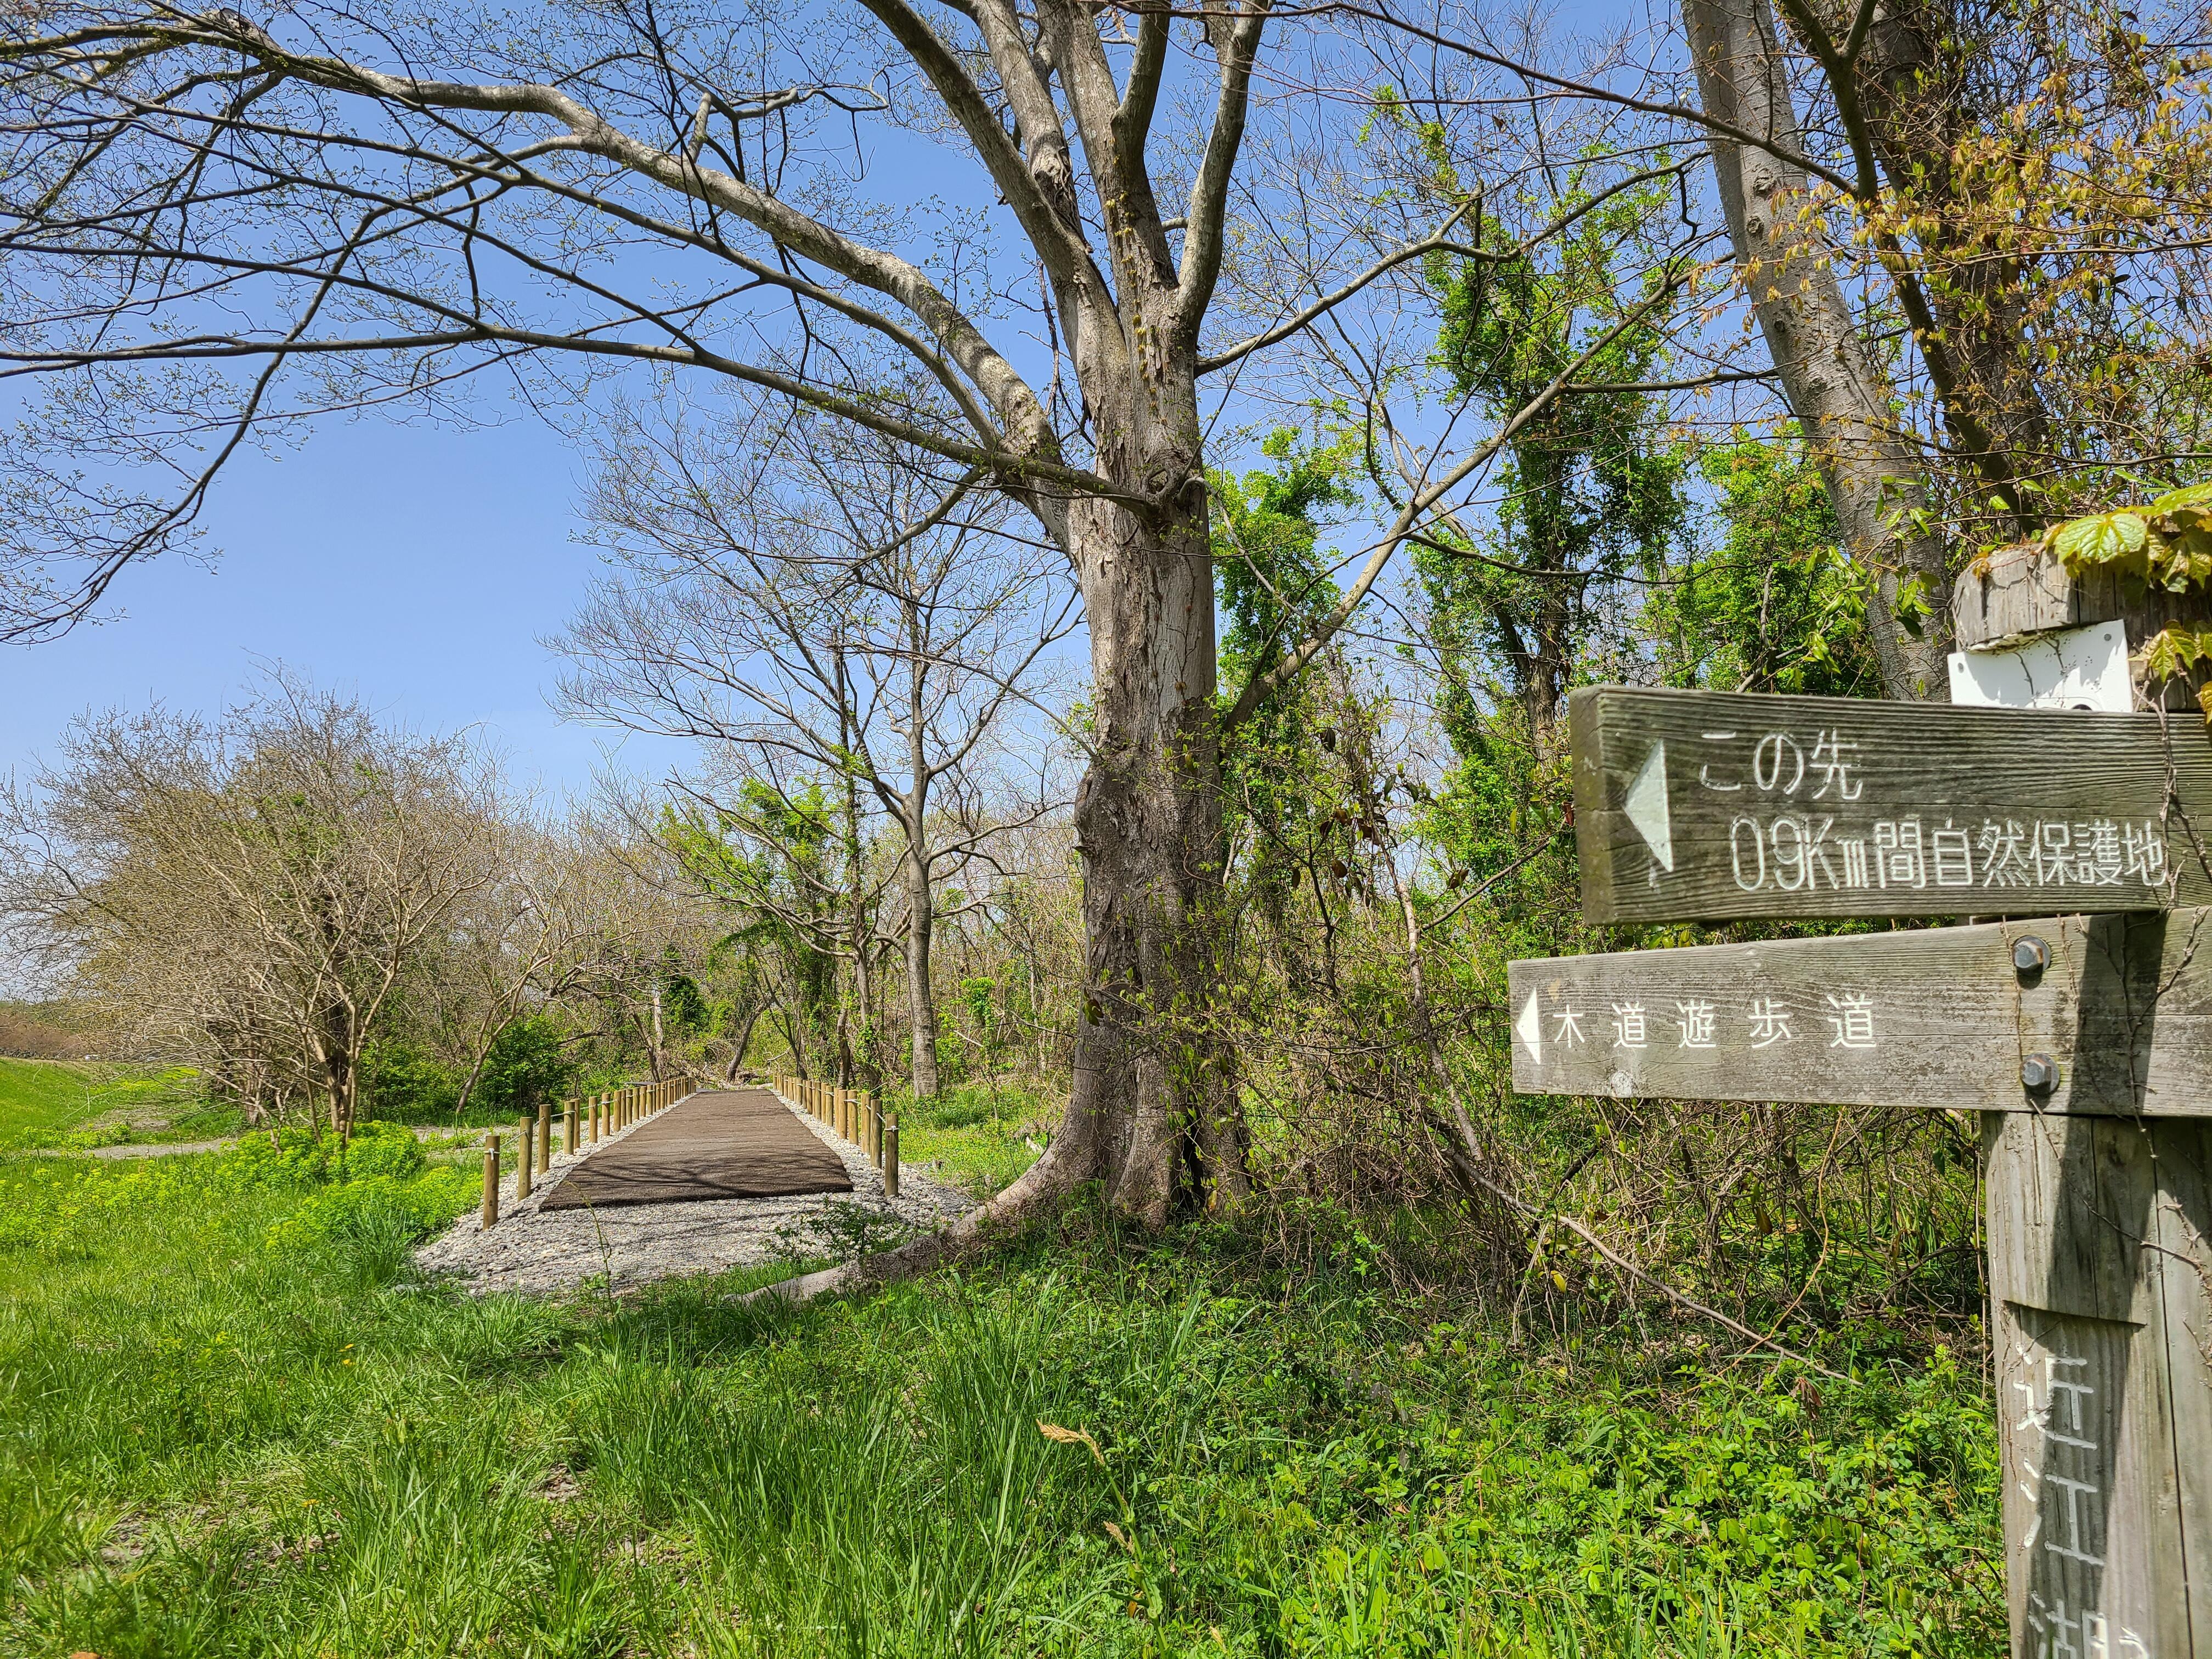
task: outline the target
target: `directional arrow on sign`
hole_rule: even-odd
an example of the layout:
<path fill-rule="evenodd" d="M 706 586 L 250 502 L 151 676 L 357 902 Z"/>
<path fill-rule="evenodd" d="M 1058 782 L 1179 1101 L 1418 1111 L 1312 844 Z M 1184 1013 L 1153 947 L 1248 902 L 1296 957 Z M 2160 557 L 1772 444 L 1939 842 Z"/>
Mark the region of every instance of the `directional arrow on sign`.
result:
<path fill-rule="evenodd" d="M 1527 1048 L 1532 1060 L 1541 1060 L 1541 1030 L 1539 994 L 1532 990 L 1522 1012 L 1516 1024 L 1516 1031 Z"/>
<path fill-rule="evenodd" d="M 1508 975 L 1515 1019 L 1514 1085 L 1523 1092 L 1771 1102 L 1920 1105 L 2000 1110 L 2212 1116 L 2212 909 L 2191 908 L 2168 915 L 2109 915 L 1512 962 Z M 2032 1089 L 2024 1079 L 2033 1060 L 2048 1060 L 2051 1075 Z M 2018 962 L 2040 955 L 2048 965 L 2023 973 Z"/>
<path fill-rule="evenodd" d="M 1595 921 L 1773 917 L 1937 916 L 2127 911 L 2212 902 L 2212 878 L 2192 823 L 2212 836 L 2212 742 L 2197 721 L 2137 715 L 1593 687 L 1572 693 L 1570 720 L 1584 911 Z"/>
<path fill-rule="evenodd" d="M 1622 805 L 1625 816 L 1640 835 L 1661 871 L 1671 872 L 1674 866 L 1666 774 L 1666 746 L 1663 739 L 1652 744 L 1645 761 L 1628 788 Z"/>

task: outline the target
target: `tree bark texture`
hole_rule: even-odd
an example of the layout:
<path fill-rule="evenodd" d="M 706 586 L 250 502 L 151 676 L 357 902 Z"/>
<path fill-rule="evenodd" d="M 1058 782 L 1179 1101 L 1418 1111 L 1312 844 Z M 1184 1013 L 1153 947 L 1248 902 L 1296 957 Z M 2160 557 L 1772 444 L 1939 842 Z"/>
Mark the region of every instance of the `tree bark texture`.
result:
<path fill-rule="evenodd" d="M 905 947 L 908 1009 L 911 1034 L 911 1088 L 915 1099 L 933 1099 L 939 1093 L 941 1085 L 936 1051 L 937 1025 L 931 978 L 932 939 L 934 925 L 932 885 L 925 852 L 917 836 L 910 835 L 908 860 L 908 920 Z"/>
<path fill-rule="evenodd" d="M 1848 551 L 1867 579 L 1869 625 L 1889 696 L 1907 700 L 1947 701 L 1948 572 L 1944 545 L 1919 526 L 1927 501 L 1920 465 L 1895 424 L 1889 387 L 1864 350 L 1814 216 L 1807 173 L 1784 156 L 1802 153 L 1802 138 L 1768 0 L 1683 0 L 1683 15 L 1708 116 L 1770 138 L 1771 149 L 1715 132 L 1708 139 L 1737 264 L 1790 404 L 1821 473 Z M 1917 598 L 1930 614 L 1917 637 L 1899 621 L 1899 605 Z"/>

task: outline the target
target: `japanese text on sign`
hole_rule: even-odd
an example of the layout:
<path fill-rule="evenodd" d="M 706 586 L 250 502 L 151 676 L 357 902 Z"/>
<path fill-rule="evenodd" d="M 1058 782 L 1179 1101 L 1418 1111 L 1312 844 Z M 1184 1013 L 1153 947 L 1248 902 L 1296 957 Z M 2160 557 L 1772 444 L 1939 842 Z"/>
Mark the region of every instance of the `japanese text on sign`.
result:
<path fill-rule="evenodd" d="M 1856 743 L 1832 727 L 1814 732 L 1809 744 L 1790 732 L 1723 730 L 1700 733 L 1706 744 L 1723 745 L 1724 754 L 1699 766 L 1697 783 L 1738 807 L 1729 824 L 1730 868 L 1736 887 L 1744 892 L 1953 889 L 2014 890 L 2059 886 L 2165 886 L 2168 875 L 2164 831 L 2158 820 L 2021 814 L 1938 822 L 1919 816 L 1875 817 L 1856 807 L 1863 793 Z"/>
<path fill-rule="evenodd" d="M 1756 1050 L 1797 1042 L 1799 1024 L 1818 1039 L 1825 1024 L 1826 1048 L 1869 1050 L 1878 1046 L 1874 998 L 1860 991 L 1821 994 L 1818 1004 L 1795 1010 L 1784 998 L 1771 994 L 1754 996 L 1740 1004 L 1701 996 L 1623 1000 L 1577 1008 L 1570 1000 L 1548 1011 L 1549 1032 L 1534 993 L 1518 1025 L 1525 1044 L 1539 1056 L 1547 1044 L 1562 1055 L 1593 1044 L 1585 1030 L 1585 1016 L 1599 1046 L 1634 1052 L 1654 1048 L 1718 1049 L 1725 1035 Z"/>

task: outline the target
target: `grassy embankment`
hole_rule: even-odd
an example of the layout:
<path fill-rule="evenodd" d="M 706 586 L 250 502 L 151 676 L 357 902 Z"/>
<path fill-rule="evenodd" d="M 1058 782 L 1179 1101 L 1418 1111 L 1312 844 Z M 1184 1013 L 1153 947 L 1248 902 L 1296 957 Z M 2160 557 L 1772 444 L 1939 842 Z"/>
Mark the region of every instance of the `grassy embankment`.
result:
<path fill-rule="evenodd" d="M 1017 1243 L 969 1272 L 805 1310 L 732 1307 L 726 1293 L 769 1274 L 678 1283 L 627 1301 L 471 1300 L 411 1274 L 410 1240 L 471 1200 L 471 1175 L 386 1130 L 341 1170 L 266 1147 L 118 1165 L 78 1158 L 0 1160 L 0 1652 L 103 1655 L 928 1655 L 1990 1653 L 2000 1644 L 1992 1434 L 1976 1382 L 1936 1357 L 1859 1353 L 1860 1383 L 1820 1385 L 1761 1364 L 1713 1369 L 1686 1327 L 1646 1347 L 1507 1353 L 1492 1332 L 1383 1288 L 1371 1248 L 1348 1229 L 1293 1279 L 1225 1232 L 1191 1229 L 1144 1249 L 1081 1217 L 1061 1236 Z"/>
<path fill-rule="evenodd" d="M 198 1094 L 197 1074 L 185 1066 L 151 1071 L 110 1062 L 0 1058 L 0 1152 L 33 1150 L 81 1150 L 106 1146 L 210 1139 L 237 1133 L 241 1121 L 234 1109 L 208 1104 Z"/>

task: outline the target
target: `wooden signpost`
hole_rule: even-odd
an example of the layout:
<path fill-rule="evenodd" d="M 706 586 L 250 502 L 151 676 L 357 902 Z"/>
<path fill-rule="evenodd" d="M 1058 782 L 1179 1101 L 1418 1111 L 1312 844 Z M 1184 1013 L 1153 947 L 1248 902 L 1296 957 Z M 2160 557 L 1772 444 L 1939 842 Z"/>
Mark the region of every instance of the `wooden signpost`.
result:
<path fill-rule="evenodd" d="M 2212 908 L 2161 914 L 2081 917 L 1517 962 L 1510 966 L 1515 1086 L 1524 1092 L 1849 1104 L 1911 1103 L 1961 1109 L 2212 1117 Z"/>
<path fill-rule="evenodd" d="M 2043 917 L 1873 934 L 1516 962 L 1509 969 L 1514 1085 L 1522 1091 L 1730 1101 L 1922 1104 L 1981 1113 L 2013 1653 L 2021 1659 L 2212 1659 L 2212 907 L 2211 742 L 2188 718 L 1601 689 L 1576 693 L 1571 719 L 1585 913 L 1598 921 L 1759 917 Z"/>
<path fill-rule="evenodd" d="M 2212 902 L 2212 887 L 2192 831 L 2212 836 L 2212 750 L 2189 717 L 1950 706 L 1594 687 L 1573 692 L 1569 702 L 1577 825 L 1585 914 L 1599 921 L 2121 912 Z"/>

